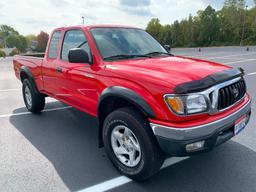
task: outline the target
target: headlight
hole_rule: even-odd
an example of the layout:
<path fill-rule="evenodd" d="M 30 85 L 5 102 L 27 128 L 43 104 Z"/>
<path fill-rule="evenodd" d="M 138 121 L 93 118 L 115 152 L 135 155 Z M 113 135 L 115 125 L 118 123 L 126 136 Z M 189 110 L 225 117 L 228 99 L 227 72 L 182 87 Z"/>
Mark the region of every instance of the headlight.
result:
<path fill-rule="evenodd" d="M 190 95 L 192 96 L 187 96 L 186 104 L 187 108 L 187 112 L 188 114 L 192 114 L 196 113 L 205 112 L 207 109 L 207 104 L 204 96 L 202 95 Z"/>
<path fill-rule="evenodd" d="M 182 115 L 187 115 L 206 112 L 208 109 L 207 102 L 204 96 L 199 94 L 191 94 L 193 95 L 189 95 L 177 96 L 167 95 L 165 96 L 165 100 L 170 109 L 177 114 Z"/>

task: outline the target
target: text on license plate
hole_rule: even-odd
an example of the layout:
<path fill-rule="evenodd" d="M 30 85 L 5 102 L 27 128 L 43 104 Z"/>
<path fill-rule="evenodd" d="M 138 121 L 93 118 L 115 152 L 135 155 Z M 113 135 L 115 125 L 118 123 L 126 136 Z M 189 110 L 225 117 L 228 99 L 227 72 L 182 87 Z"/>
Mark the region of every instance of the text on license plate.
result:
<path fill-rule="evenodd" d="M 246 115 L 242 117 L 235 122 L 234 130 L 234 134 L 237 135 L 246 127 L 246 123 L 247 117 Z"/>

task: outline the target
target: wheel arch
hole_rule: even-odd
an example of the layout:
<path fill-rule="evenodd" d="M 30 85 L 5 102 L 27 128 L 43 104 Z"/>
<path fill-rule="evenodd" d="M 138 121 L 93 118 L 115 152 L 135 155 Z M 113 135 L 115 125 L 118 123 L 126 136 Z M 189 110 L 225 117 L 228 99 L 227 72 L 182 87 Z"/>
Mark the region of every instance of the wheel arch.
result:
<path fill-rule="evenodd" d="M 20 79 L 22 83 L 25 79 L 28 79 L 32 85 L 35 89 L 38 94 L 39 92 L 35 82 L 34 78 L 31 72 L 27 66 L 22 66 L 20 70 Z"/>
<path fill-rule="evenodd" d="M 122 87 L 118 86 L 114 86 L 112 87 L 106 88 L 102 93 L 99 100 L 98 109 L 98 118 L 99 122 L 98 135 L 99 147 L 103 147 L 103 140 L 102 135 L 103 125 L 104 121 L 108 114 L 109 114 L 115 110 L 124 107 L 132 107 L 136 109 L 142 114 L 146 117 L 153 118 L 156 116 L 154 112 L 146 101 L 139 95 L 135 92 L 129 89 Z"/>

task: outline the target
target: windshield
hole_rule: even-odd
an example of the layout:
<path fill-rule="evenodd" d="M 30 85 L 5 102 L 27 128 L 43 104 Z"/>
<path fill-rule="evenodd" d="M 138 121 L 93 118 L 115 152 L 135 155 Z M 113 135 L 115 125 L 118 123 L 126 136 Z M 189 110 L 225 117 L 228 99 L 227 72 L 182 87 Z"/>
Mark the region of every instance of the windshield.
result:
<path fill-rule="evenodd" d="M 151 36 L 146 32 L 144 30 L 131 28 L 95 28 L 91 29 L 91 33 L 102 56 L 105 60 L 110 58 L 121 59 L 125 59 L 139 57 L 144 57 L 148 54 L 153 53 L 158 53 L 167 54 L 167 51 Z"/>

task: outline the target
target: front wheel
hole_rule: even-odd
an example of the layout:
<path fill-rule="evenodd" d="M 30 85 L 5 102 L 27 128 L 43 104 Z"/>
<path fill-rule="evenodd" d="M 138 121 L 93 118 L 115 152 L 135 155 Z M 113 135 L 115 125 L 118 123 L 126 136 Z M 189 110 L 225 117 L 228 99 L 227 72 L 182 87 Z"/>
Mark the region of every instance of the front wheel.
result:
<path fill-rule="evenodd" d="M 135 180 L 144 180 L 148 178 L 157 172 L 160 168 L 162 164 L 164 159 L 158 144 L 154 135 L 145 117 L 142 116 L 139 112 L 132 108 L 123 108 L 115 111 L 108 115 L 104 122 L 103 131 L 103 139 L 106 151 L 109 157 L 113 164 L 120 172 L 129 177 Z"/>
<path fill-rule="evenodd" d="M 42 94 L 38 93 L 37 92 L 31 83 L 28 79 L 24 79 L 22 89 L 24 102 L 26 106 L 26 107 L 30 112 L 34 113 L 38 113 L 42 111 L 44 109 L 45 105 L 45 98 Z"/>

